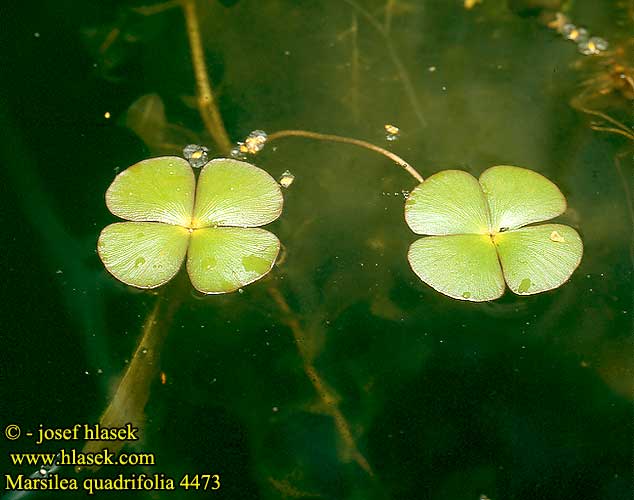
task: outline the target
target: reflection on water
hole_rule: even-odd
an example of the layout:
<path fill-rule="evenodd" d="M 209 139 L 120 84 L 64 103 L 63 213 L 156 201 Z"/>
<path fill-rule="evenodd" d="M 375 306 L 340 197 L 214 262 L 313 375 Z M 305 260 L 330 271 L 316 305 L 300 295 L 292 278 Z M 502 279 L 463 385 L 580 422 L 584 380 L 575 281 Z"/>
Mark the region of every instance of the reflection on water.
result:
<path fill-rule="evenodd" d="M 535 0 L 465 2 L 388 0 L 301 2 L 198 2 L 196 10 L 208 89 L 196 71 L 190 51 L 192 19 L 179 4 L 55 6 L 27 13 L 17 4 L 11 12 L 6 104 L 2 153 L 8 176 L 7 220 L 17 221 L 5 235 L 9 298 L 5 319 L 8 344 L 1 361 L 12 419 L 24 426 L 43 424 L 62 427 L 84 422 L 132 420 L 145 423 L 138 450 L 156 453 L 157 466 L 139 471 L 177 476 L 197 472 L 221 473 L 224 498 L 622 498 L 630 485 L 631 447 L 626 442 L 632 386 L 631 331 L 632 211 L 632 48 L 633 8 L 610 1 L 547 2 Z M 460 168 L 477 176 L 490 164 L 512 164 L 534 169 L 560 185 L 570 204 L 562 222 L 579 230 L 586 246 L 583 262 L 568 284 L 535 297 L 503 296 L 499 301 L 477 305 L 450 300 L 421 283 L 407 266 L 406 251 L 414 238 L 403 220 L 404 197 L 418 182 L 384 157 L 352 145 L 288 136 L 272 142 L 251 159 L 287 186 L 284 214 L 273 229 L 284 245 L 283 257 L 267 278 L 233 295 L 201 297 L 183 283 L 173 283 L 158 296 L 129 289 L 109 277 L 94 252 L 98 229 L 113 221 L 102 200 L 115 171 L 151 155 L 180 154 L 186 144 L 206 144 L 211 158 L 228 149 L 218 119 L 235 147 L 253 131 L 308 130 L 361 139 L 397 154 L 425 177 L 446 168 Z M 587 57 L 562 35 L 563 19 L 610 43 Z M 163 308 L 151 346 L 143 339 L 158 306 Z M 104 477 L 133 470 L 115 467 L 93 473 Z M 153 363 L 138 353 L 151 347 Z"/>

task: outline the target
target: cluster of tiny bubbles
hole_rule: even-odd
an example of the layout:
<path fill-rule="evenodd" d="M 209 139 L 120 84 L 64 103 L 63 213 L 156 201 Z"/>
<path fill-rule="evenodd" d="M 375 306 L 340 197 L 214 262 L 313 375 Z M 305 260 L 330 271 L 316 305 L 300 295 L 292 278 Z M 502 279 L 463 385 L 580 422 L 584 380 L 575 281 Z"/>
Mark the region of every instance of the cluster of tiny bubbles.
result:
<path fill-rule="evenodd" d="M 565 38 L 577 44 L 579 52 L 585 55 L 596 55 L 607 50 L 609 45 L 607 41 L 603 38 L 595 36 L 591 37 L 587 29 L 579 27 L 572 23 L 567 17 L 562 14 L 558 13 L 555 20 L 549 26 L 554 28 Z"/>
<path fill-rule="evenodd" d="M 254 130 L 246 137 L 244 141 L 238 142 L 236 146 L 231 150 L 230 155 L 234 158 L 241 159 L 245 159 L 247 154 L 255 155 L 263 149 L 267 140 L 267 134 L 262 130 Z"/>
<path fill-rule="evenodd" d="M 188 144 L 183 150 L 183 155 L 186 160 L 190 163 L 191 167 L 196 168 L 200 168 L 208 162 L 208 148 L 200 145 L 192 144 Z"/>
<path fill-rule="evenodd" d="M 393 192 L 395 193 L 389 192 L 382 192 L 382 195 L 387 196 L 394 196 L 396 197 L 401 196 L 405 199 L 407 199 L 410 195 L 410 191 L 406 190 L 402 190 L 399 194 L 399 192 Z"/>
<path fill-rule="evenodd" d="M 400 129 L 396 126 L 392 124 L 385 124 L 384 127 L 386 134 L 386 140 L 392 142 L 390 141 L 394 141 L 398 139 L 400 134 Z"/>

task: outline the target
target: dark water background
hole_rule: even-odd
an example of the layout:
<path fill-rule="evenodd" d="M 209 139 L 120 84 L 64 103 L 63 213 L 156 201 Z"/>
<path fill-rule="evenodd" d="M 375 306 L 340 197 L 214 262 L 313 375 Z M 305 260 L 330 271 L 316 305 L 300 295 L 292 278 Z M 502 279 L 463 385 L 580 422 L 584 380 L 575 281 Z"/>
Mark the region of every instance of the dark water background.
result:
<path fill-rule="evenodd" d="M 166 382 L 154 378 L 139 450 L 156 453 L 156 467 L 101 469 L 97 477 L 144 472 L 221 474 L 223 487 L 209 498 L 444 499 L 625 499 L 632 492 L 632 220 L 626 199 L 631 190 L 634 143 L 622 136 L 590 130 L 591 118 L 570 105 L 591 77 L 609 86 L 609 66 L 582 54 L 525 5 L 561 3 L 487 0 L 468 11 L 461 0 L 358 2 L 381 24 L 392 11 L 391 30 L 386 37 L 351 3 L 335 1 L 241 1 L 228 6 L 210 0 L 197 4 L 209 70 L 231 140 L 238 140 L 254 129 L 302 128 L 363 138 L 398 152 L 426 176 L 447 168 L 461 168 L 476 175 L 495 163 L 520 165 L 545 174 L 563 190 L 570 208 L 561 220 L 579 229 L 585 244 L 584 260 L 569 282 L 557 290 L 531 297 L 506 296 L 493 303 L 475 304 L 447 299 L 419 281 L 406 263 L 407 248 L 415 238 L 403 221 L 403 191 L 415 187 L 411 178 L 382 157 L 353 147 L 293 139 L 280 140 L 252 160 L 276 177 L 289 168 L 297 178 L 286 192 L 284 216 L 270 226 L 287 248 L 287 259 L 264 280 L 231 295 L 203 297 L 188 290 L 173 317 L 160 317 L 168 331 L 160 359 Z M 146 17 L 132 10 L 129 2 L 32 2 L 3 6 L 0 121 L 3 215 L 3 298 L 0 361 L 2 423 L 18 423 L 23 429 L 98 421 L 136 347 L 144 320 L 158 299 L 155 293 L 132 290 L 111 278 L 94 252 L 99 231 L 115 219 L 105 208 L 104 193 L 117 171 L 154 154 L 176 153 L 192 137 L 212 146 L 190 97 L 196 92 L 181 8 Z M 369 475 L 350 456 L 308 377 L 285 316 L 268 291 L 272 285 L 281 293 L 305 333 L 303 349 L 331 391 L 374 475 Z M 632 55 L 632 2 L 574 0 L 567 16 Z M 155 143 L 144 142 L 124 124 L 130 104 L 148 93 L 161 96 L 169 126 Z M 632 99 L 617 90 L 591 104 L 630 126 L 634 120 Z M 8 466 L 7 452 L 39 450 L 22 438 L 2 445 L 3 471 L 31 474 L 33 468 Z M 188 499 L 194 491 L 107 493 L 101 495 Z M 419 114 L 390 55 L 390 46 L 403 62 L 420 108 Z M 387 143 L 383 124 L 394 123 L 402 129 L 399 141 Z M 60 492 L 36 495 L 40 498 L 68 498 Z M 63 477 L 88 477 L 62 468 Z M 622 153 L 621 176 L 613 159 Z M 60 442 L 41 449 L 58 450 Z"/>

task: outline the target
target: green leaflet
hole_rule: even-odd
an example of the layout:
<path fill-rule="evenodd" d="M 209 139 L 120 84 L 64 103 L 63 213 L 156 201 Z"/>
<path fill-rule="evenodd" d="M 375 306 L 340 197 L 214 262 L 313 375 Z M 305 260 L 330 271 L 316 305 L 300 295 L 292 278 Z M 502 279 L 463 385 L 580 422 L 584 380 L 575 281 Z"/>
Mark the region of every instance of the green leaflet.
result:
<path fill-rule="evenodd" d="M 139 162 L 119 174 L 108 189 L 106 196 L 107 204 L 112 213 L 130 221 L 108 225 L 101 233 L 98 244 L 98 252 L 107 270 L 121 282 L 141 288 L 155 288 L 170 280 L 178 271 L 187 253 L 187 267 L 193 284 L 199 291 L 210 294 L 231 292 L 260 278 L 271 270 L 279 251 L 279 241 L 272 233 L 255 227 L 271 222 L 281 214 L 283 200 L 279 186 L 265 171 L 247 163 L 229 159 L 218 159 L 208 162 L 201 172 L 197 188 L 193 171 L 186 160 L 176 157 L 160 157 Z"/>
<path fill-rule="evenodd" d="M 538 293 L 555 288 L 567 281 L 579 264 L 583 253 L 581 239 L 574 229 L 563 225 L 524 226 L 531 223 L 547 220 L 561 214 L 566 208 L 565 198 L 553 183 L 536 172 L 514 166 L 495 166 L 485 171 L 478 181 L 468 173 L 454 170 L 440 172 L 432 176 L 413 190 L 405 205 L 405 220 L 415 233 L 434 236 L 420 239 L 411 245 L 408 257 L 411 267 L 421 280 L 440 292 L 457 299 L 476 301 L 492 300 L 502 295 L 505 287 L 501 279 L 502 274 L 510 289 L 515 293 L 523 295 Z"/>

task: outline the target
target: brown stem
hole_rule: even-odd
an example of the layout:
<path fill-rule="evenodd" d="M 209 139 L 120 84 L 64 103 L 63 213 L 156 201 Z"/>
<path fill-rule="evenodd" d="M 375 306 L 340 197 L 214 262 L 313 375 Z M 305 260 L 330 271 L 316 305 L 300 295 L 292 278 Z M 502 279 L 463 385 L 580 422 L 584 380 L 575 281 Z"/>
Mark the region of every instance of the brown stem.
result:
<path fill-rule="evenodd" d="M 186 22 L 193 66 L 197 88 L 197 101 L 199 112 L 207 130 L 212 137 L 222 154 L 228 154 L 232 148 L 232 144 L 223 123 L 209 79 L 203 51 L 197 14 L 195 0 L 180 0 Z"/>
<path fill-rule="evenodd" d="M 102 428 L 122 427 L 129 423 L 138 428 L 142 428 L 145 421 L 145 407 L 148 401 L 152 384 L 156 379 L 159 369 L 159 363 L 161 348 L 165 339 L 174 314 L 182 301 L 184 295 L 179 283 L 175 289 L 171 288 L 163 289 L 157 297 L 154 307 L 145 320 L 142 330 L 142 335 L 135 352 L 127 368 L 118 385 L 115 393 L 100 419 L 99 423 Z M 87 441 L 83 449 L 83 453 L 96 453 L 107 447 L 111 452 L 116 453 L 123 447 L 125 441 Z M 100 466 L 93 466 L 90 470 L 97 470 Z"/>
<path fill-rule="evenodd" d="M 380 154 L 388 158 L 404 169 L 419 182 L 423 182 L 424 178 L 418 171 L 402 158 L 392 152 L 363 140 L 328 134 L 324 134 L 305 130 L 281 130 L 268 135 L 267 142 L 286 137 L 301 137 L 324 141 L 335 142 L 350 144 L 370 150 Z"/>
<path fill-rule="evenodd" d="M 355 462 L 371 476 L 375 474 L 366 458 L 359 450 L 354 439 L 348 422 L 338 406 L 337 399 L 331 392 L 317 371 L 304 347 L 306 335 L 297 319 L 277 287 L 272 286 L 267 290 L 284 315 L 284 321 L 291 330 L 303 363 L 303 368 L 324 406 L 325 410 L 333 419 L 338 433 L 346 450 Z"/>

